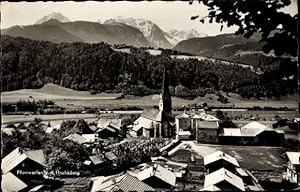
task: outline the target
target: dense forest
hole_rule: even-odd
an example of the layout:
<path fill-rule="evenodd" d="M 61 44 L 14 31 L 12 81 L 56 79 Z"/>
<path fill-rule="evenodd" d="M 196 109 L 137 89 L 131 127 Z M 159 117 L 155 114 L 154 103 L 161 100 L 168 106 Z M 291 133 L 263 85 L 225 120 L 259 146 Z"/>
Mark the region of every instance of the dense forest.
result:
<path fill-rule="evenodd" d="M 210 91 L 216 91 L 235 92 L 245 97 L 266 97 L 278 96 L 295 93 L 297 90 L 297 65 L 289 59 L 279 59 L 275 62 L 269 63 L 263 67 L 264 74 L 260 75 L 248 69 L 235 65 L 225 65 L 220 62 L 215 62 L 208 60 L 199 61 L 195 59 L 184 60 L 178 59 L 171 59 L 167 51 L 164 54 L 156 56 L 152 55 L 140 48 L 131 47 L 130 54 L 122 52 L 114 51 L 109 44 L 103 43 L 92 44 L 84 43 L 63 43 L 57 44 L 44 41 L 31 40 L 19 37 L 15 38 L 9 36 L 3 35 L 1 41 L 2 55 L 1 59 L 2 67 L 2 91 L 7 91 L 25 88 L 40 88 L 46 83 L 52 82 L 76 90 L 87 90 L 94 94 L 100 92 L 121 92 L 125 94 L 141 95 L 145 95 L 159 92 L 161 88 L 163 65 L 166 65 L 168 71 L 170 82 L 170 90 L 173 95 L 182 96 L 191 95 L 193 96 L 202 95 Z"/>

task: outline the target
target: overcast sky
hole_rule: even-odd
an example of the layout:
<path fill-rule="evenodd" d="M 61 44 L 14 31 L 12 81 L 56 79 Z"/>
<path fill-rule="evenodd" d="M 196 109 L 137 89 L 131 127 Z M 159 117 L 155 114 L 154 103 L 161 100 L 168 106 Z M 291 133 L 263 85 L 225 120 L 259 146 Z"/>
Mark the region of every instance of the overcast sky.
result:
<path fill-rule="evenodd" d="M 155 1 L 153 2 L 108 2 L 110 1 L 102 2 L 69 2 L 1 2 L 1 27 L 2 29 L 17 25 L 30 25 L 35 23 L 40 18 L 53 12 L 59 12 L 72 21 L 80 20 L 85 21 L 95 21 L 100 20 L 103 22 L 108 19 L 119 16 L 137 18 L 142 18 L 150 20 L 158 25 L 162 29 L 166 31 L 173 29 L 185 30 L 186 29 L 195 29 L 202 33 L 205 33 L 209 35 L 213 35 L 220 34 L 220 25 L 216 24 L 210 24 L 208 23 L 202 24 L 197 20 L 190 20 L 191 16 L 197 15 L 199 14 L 203 16 L 207 15 L 207 7 L 199 5 L 197 1 L 191 5 L 187 2 L 180 1 L 172 2 Z M 297 13 L 297 0 L 292 0 L 294 3 L 283 11 L 293 14 Z M 232 33 L 236 28 L 224 28 L 222 33 Z"/>

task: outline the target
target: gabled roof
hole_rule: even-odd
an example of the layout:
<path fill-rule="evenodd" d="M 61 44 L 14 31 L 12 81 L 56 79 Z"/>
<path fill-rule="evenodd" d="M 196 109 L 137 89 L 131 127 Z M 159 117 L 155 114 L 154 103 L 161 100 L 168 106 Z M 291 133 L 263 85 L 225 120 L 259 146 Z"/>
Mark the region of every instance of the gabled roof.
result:
<path fill-rule="evenodd" d="M 138 192 L 151 191 L 155 191 L 155 189 L 141 181 L 135 177 L 129 174 L 124 174 L 124 175 L 113 177 L 109 177 L 108 179 L 101 177 L 100 178 L 93 181 L 92 192 L 101 191 L 118 191 L 120 190 L 126 192 L 134 191 Z"/>
<path fill-rule="evenodd" d="M 38 185 L 29 190 L 29 192 L 40 191 L 45 191 L 43 189 L 44 185 Z"/>
<path fill-rule="evenodd" d="M 217 151 L 215 152 L 205 156 L 204 159 L 204 164 L 205 166 L 217 161 L 222 160 L 224 160 L 236 166 L 237 167 L 239 167 L 239 165 L 236 159 L 233 157 L 221 151 Z"/>
<path fill-rule="evenodd" d="M 221 189 L 214 185 L 210 185 L 206 187 L 205 187 L 199 191 L 221 191 Z"/>
<path fill-rule="evenodd" d="M 239 128 L 224 128 L 223 131 L 223 133 L 219 135 L 226 136 L 231 136 L 240 137 L 242 136 L 241 129 Z"/>
<path fill-rule="evenodd" d="M 208 114 L 204 112 L 202 112 L 198 114 L 197 113 L 192 117 L 194 118 L 198 118 L 201 117 L 199 118 L 205 121 L 218 121 L 220 120 L 212 115 Z"/>
<path fill-rule="evenodd" d="M 111 152 L 106 152 L 105 154 L 105 158 L 106 158 L 111 161 L 117 159 L 117 157 L 114 153 L 110 151 Z"/>
<path fill-rule="evenodd" d="M 46 161 L 42 150 L 23 151 L 18 147 L 2 159 L 1 168 L 2 169 L 2 173 L 7 173 L 10 171 L 22 162 L 27 158 L 28 158 L 34 161 L 43 166 L 47 165 L 45 164 Z"/>
<path fill-rule="evenodd" d="M 86 141 L 84 142 L 90 142 L 91 143 L 95 142 L 96 138 L 96 135 L 94 134 L 82 134 L 82 137 L 84 137 Z"/>
<path fill-rule="evenodd" d="M 64 138 L 63 139 L 63 140 L 67 140 L 65 139 L 73 141 L 79 144 L 82 144 L 86 142 L 86 139 L 82 136 L 76 133 L 72 134 L 71 134 Z"/>
<path fill-rule="evenodd" d="M 1 190 L 4 192 L 15 192 L 20 191 L 26 188 L 27 186 L 27 184 L 26 184 L 21 180 L 13 174 L 11 172 L 5 173 L 7 174 L 2 175 Z"/>
<path fill-rule="evenodd" d="M 104 127 L 106 128 L 99 128 L 97 131 L 97 133 L 101 132 L 105 130 L 107 130 L 114 133 L 117 131 L 115 129 L 108 127 Z"/>
<path fill-rule="evenodd" d="M 131 173 L 135 176 L 140 180 L 142 181 L 147 179 L 153 176 L 167 183 L 172 186 L 175 186 L 176 182 L 176 174 L 169 170 L 157 164 L 156 164 L 147 168 L 136 174 L 137 173 Z"/>
<path fill-rule="evenodd" d="M 1 128 L 2 133 L 6 133 L 6 134 L 11 136 L 16 129 L 12 127 L 4 127 L 6 128 Z"/>
<path fill-rule="evenodd" d="M 286 152 L 288 158 L 290 162 L 294 165 L 299 165 L 300 163 L 300 152 Z"/>
<path fill-rule="evenodd" d="M 136 131 L 137 131 L 141 129 L 142 128 L 150 129 L 153 128 L 153 120 L 140 116 L 137 120 L 134 121 L 133 125 L 133 129 L 131 130 Z"/>
<path fill-rule="evenodd" d="M 141 113 L 141 117 L 142 117 L 153 120 L 157 121 L 161 121 L 162 115 L 161 116 L 161 111 L 157 108 L 145 108 L 143 111 L 142 115 Z"/>
<path fill-rule="evenodd" d="M 94 125 L 90 125 L 92 126 L 88 126 L 90 127 L 88 128 L 94 132 L 96 132 L 98 128 L 98 127 Z"/>
<path fill-rule="evenodd" d="M 28 151 L 24 151 L 24 154 L 26 154 L 28 158 L 40 164 L 41 165 L 46 166 L 46 161 L 45 156 L 43 152 L 43 150 L 32 150 Z"/>
<path fill-rule="evenodd" d="M 190 116 L 184 112 L 184 113 L 177 115 L 175 118 L 179 119 L 190 118 Z"/>
<path fill-rule="evenodd" d="M 243 136 L 247 136 L 251 137 L 256 136 L 268 128 L 267 126 L 255 121 L 251 122 L 242 127 L 241 128 L 241 132 Z"/>
<path fill-rule="evenodd" d="M 98 121 L 97 127 L 100 128 L 104 128 L 110 126 L 114 128 L 119 130 L 121 129 L 122 121 L 120 118 L 100 118 Z"/>
<path fill-rule="evenodd" d="M 218 122 L 216 121 L 199 121 L 198 124 L 198 128 L 203 128 L 218 129 L 219 127 Z"/>
<path fill-rule="evenodd" d="M 95 155 L 89 156 L 90 160 L 92 161 L 94 165 L 96 165 L 100 164 L 104 162 L 104 160 L 101 155 L 97 154 Z"/>
<path fill-rule="evenodd" d="M 245 190 L 244 184 L 242 179 L 236 175 L 224 168 L 222 168 L 205 176 L 204 188 L 205 187 L 209 187 L 207 186 L 216 185 L 216 187 L 218 183 L 225 181 L 229 183 L 238 189 L 242 191 L 246 191 Z"/>

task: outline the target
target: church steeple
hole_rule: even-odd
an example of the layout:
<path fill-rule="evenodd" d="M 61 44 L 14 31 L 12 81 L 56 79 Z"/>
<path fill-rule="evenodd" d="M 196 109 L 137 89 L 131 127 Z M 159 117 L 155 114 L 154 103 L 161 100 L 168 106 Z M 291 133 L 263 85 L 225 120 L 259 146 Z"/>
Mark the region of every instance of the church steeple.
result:
<path fill-rule="evenodd" d="M 161 120 L 158 132 L 159 133 L 159 137 L 172 137 L 173 133 L 174 133 L 173 128 L 171 124 L 172 118 L 172 114 L 171 95 L 169 91 L 169 80 L 167 70 L 165 64 L 163 67 L 163 74 L 162 87 L 162 91 L 160 95 L 159 108 L 161 116 Z"/>
<path fill-rule="evenodd" d="M 169 80 L 165 64 L 163 67 L 163 74 L 162 87 L 162 91 L 160 97 L 159 109 L 164 112 L 171 112 L 172 107 L 171 106 L 171 96 L 169 90 Z"/>

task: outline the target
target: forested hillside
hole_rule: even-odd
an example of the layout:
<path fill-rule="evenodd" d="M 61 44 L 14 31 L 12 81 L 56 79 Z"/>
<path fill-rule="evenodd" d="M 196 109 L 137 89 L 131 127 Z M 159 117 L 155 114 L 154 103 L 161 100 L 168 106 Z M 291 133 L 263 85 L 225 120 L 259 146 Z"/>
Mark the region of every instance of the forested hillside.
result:
<path fill-rule="evenodd" d="M 296 76 L 297 72 L 296 64 L 288 60 L 279 60 L 265 67 L 263 75 L 259 75 L 247 69 L 231 65 L 224 65 L 220 63 L 206 60 L 202 61 L 194 60 L 186 60 L 172 59 L 166 54 L 155 56 L 149 54 L 141 49 L 131 47 L 131 54 L 116 51 L 112 50 L 110 45 L 103 43 L 92 44 L 84 43 L 64 43 L 58 44 L 42 41 L 38 41 L 21 38 L 14 38 L 9 36 L 3 35 L 1 41 L 2 55 L 1 59 L 2 67 L 2 91 L 6 91 L 27 88 L 37 88 L 42 87 L 44 83 L 52 82 L 76 90 L 88 90 L 92 93 L 100 92 L 104 91 L 109 92 L 122 92 L 126 94 L 144 95 L 159 91 L 161 87 L 162 77 L 162 65 L 167 66 L 172 92 L 182 90 L 189 90 L 192 96 L 202 95 L 209 91 L 220 90 L 239 93 L 244 97 L 280 96 L 290 93 L 295 93 L 296 89 Z"/>
<path fill-rule="evenodd" d="M 179 51 L 189 53 L 194 55 L 198 55 L 235 62 L 247 64 L 259 67 L 263 67 L 274 62 L 278 59 L 271 54 L 267 55 L 263 53 L 262 48 L 262 43 L 259 43 L 259 34 L 254 35 L 248 39 L 243 37 L 243 36 L 231 34 L 224 34 L 211 37 L 195 38 L 189 39 L 182 41 L 176 45 L 173 49 Z"/>

